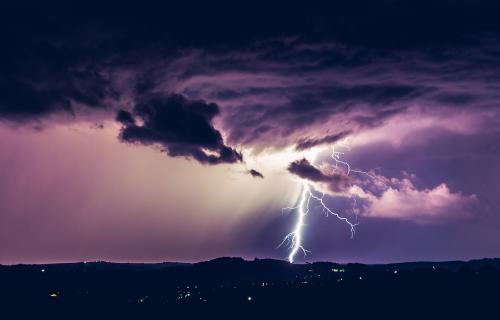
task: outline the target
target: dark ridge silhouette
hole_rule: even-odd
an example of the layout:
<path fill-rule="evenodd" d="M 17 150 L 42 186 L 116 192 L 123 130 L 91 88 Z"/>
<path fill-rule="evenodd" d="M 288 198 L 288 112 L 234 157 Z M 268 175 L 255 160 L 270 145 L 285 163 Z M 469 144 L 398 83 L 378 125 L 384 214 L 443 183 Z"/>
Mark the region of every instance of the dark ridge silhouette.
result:
<path fill-rule="evenodd" d="M 354 318 L 408 317 L 418 316 L 426 319 L 458 317 L 482 318 L 495 313 L 496 304 L 500 297 L 500 259 L 439 262 L 413 262 L 378 265 L 323 263 L 291 264 L 282 260 L 260 259 L 249 261 L 238 258 L 219 258 L 209 261 L 191 264 L 179 263 L 157 263 L 151 264 L 94 262 L 39 265 L 24 265 L 0 266 L 0 305 L 5 312 L 15 312 L 18 318 L 32 318 L 49 315 L 53 318 L 82 317 L 90 319 L 108 317 L 116 319 L 136 319 L 164 317 L 226 317 L 231 318 L 276 316 L 277 318 L 303 316 L 314 317 L 319 315 Z"/>

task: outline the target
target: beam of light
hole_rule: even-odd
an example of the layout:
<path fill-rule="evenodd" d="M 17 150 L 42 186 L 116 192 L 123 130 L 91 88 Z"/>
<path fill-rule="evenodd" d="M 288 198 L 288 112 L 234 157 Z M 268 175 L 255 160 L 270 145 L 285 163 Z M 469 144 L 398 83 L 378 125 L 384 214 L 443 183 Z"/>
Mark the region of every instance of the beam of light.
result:
<path fill-rule="evenodd" d="M 333 216 L 344 222 L 349 226 L 351 234 L 351 238 L 353 238 L 355 234 L 355 227 L 359 224 L 350 221 L 348 218 L 342 216 L 328 207 L 323 200 L 325 194 L 320 192 L 322 196 L 317 196 L 313 187 L 307 180 L 301 178 L 302 190 L 298 206 L 283 208 L 283 210 L 297 210 L 297 218 L 293 230 L 285 236 L 283 240 L 278 247 L 285 245 L 289 247 L 290 251 L 288 257 L 288 261 L 293 264 L 296 254 L 300 251 L 306 256 L 309 251 L 305 249 L 302 243 L 303 237 L 303 229 L 305 225 L 305 218 L 310 210 L 309 206 L 312 199 L 317 201 L 322 209 L 326 216 Z M 353 172 L 366 175 L 371 178 L 375 178 L 372 175 L 364 171 L 353 169 L 348 162 L 341 160 L 341 156 L 343 152 L 336 151 L 333 146 L 331 157 L 335 162 L 336 169 L 342 164 L 346 169 L 346 174 L 348 175 Z M 353 212 L 357 215 L 356 199 L 352 196 L 353 202 Z M 314 160 L 314 156 L 311 162 L 312 164 Z"/>

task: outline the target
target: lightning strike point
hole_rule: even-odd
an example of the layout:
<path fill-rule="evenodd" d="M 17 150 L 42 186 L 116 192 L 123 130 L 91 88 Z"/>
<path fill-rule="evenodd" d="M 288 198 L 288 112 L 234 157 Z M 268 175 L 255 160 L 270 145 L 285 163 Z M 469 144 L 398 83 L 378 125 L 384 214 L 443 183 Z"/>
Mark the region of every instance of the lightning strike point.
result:
<path fill-rule="evenodd" d="M 290 251 L 288 257 L 288 261 L 293 264 L 296 254 L 301 250 L 305 257 L 309 251 L 304 248 L 302 243 L 303 237 L 303 228 L 305 225 L 305 218 L 309 211 L 309 206 L 311 199 L 316 200 L 327 217 L 331 215 L 344 222 L 350 227 L 351 239 L 355 236 L 355 227 L 359 224 L 351 222 L 348 218 L 344 217 L 332 210 L 324 203 L 323 199 L 325 195 L 324 193 L 319 197 L 312 192 L 312 186 L 306 180 L 302 180 L 302 190 L 299 203 L 297 206 L 284 208 L 281 210 L 297 210 L 297 218 L 293 229 L 290 233 L 286 235 L 281 243 L 278 247 L 285 245 L 289 247 Z M 331 157 L 335 162 L 335 167 L 344 166 L 347 174 L 348 175 L 352 172 L 365 175 L 371 178 L 375 178 L 369 173 L 364 171 L 353 169 L 348 162 L 341 160 L 341 156 L 343 152 L 336 151 L 333 146 Z M 357 217 L 356 199 L 353 197 L 353 210 Z M 314 159 L 309 162 L 313 163 Z"/>

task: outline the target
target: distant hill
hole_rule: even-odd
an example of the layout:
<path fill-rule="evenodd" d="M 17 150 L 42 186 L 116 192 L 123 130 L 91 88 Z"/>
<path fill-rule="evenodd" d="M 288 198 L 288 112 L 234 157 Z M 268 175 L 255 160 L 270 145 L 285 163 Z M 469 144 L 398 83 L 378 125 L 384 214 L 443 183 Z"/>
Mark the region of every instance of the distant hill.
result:
<path fill-rule="evenodd" d="M 0 265 L 0 270 L 10 269 L 30 271 L 39 271 L 41 268 L 47 271 L 62 271 L 66 272 L 71 271 L 86 271 L 90 270 L 101 271 L 126 270 L 136 271 L 145 270 L 156 270 L 176 266 L 187 266 L 192 264 L 187 263 L 173 262 L 151 263 L 120 263 L 101 261 L 95 261 L 91 262 L 64 263 L 44 264 L 20 264 L 8 266 Z"/>
<path fill-rule="evenodd" d="M 336 317 L 349 319 L 358 318 L 364 319 L 392 317 L 407 318 L 409 313 L 427 319 L 469 318 L 474 319 L 490 318 L 500 300 L 500 259 L 486 259 L 466 261 L 430 262 L 415 262 L 373 265 L 321 262 L 301 264 L 291 264 L 283 260 L 259 259 L 249 261 L 239 258 L 226 257 L 193 264 L 177 263 L 159 263 L 147 264 L 98 262 L 32 265 L 0 266 L 0 307 L 4 310 L 14 310 L 15 314 L 26 313 L 27 318 L 36 318 L 45 315 L 50 317 L 73 318 L 75 313 L 87 319 L 106 314 L 108 318 L 131 319 L 174 315 L 183 317 L 210 318 L 225 316 L 238 319 L 242 316 L 287 318 L 301 315 L 306 318 L 311 317 L 311 312 L 319 312 L 323 315 L 334 313 Z"/>
<path fill-rule="evenodd" d="M 202 270 L 221 267 L 228 268 L 254 268 L 267 269 L 268 273 L 280 268 L 293 268 L 300 269 L 304 267 L 314 267 L 322 269 L 335 268 L 361 269 L 365 268 L 409 270 L 439 268 L 453 271 L 457 271 L 463 268 L 470 268 L 474 270 L 487 267 L 500 269 L 500 258 L 489 258 L 464 261 L 455 261 L 433 262 L 428 261 L 395 263 L 385 264 L 370 264 L 350 263 L 342 264 L 331 262 L 319 262 L 299 264 L 291 264 L 284 260 L 264 259 L 245 260 L 239 257 L 222 257 L 211 260 L 195 263 L 173 262 L 147 263 L 122 263 L 99 261 L 68 263 L 40 264 L 32 264 L 0 265 L 0 270 L 38 271 L 42 268 L 48 271 L 107 271 L 121 271 L 125 270 L 132 271 L 137 271 L 160 270 L 173 267 L 191 267 Z"/>

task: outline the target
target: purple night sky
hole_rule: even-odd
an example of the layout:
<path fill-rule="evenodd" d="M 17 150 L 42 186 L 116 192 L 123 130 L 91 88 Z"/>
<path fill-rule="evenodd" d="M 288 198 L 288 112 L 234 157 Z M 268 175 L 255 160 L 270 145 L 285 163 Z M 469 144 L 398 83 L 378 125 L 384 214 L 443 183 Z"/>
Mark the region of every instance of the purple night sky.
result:
<path fill-rule="evenodd" d="M 311 252 L 305 258 L 299 253 L 296 260 L 377 263 L 423 260 L 448 260 L 500 256 L 500 24 L 494 13 L 500 9 L 497 3 L 470 1 L 366 1 L 314 5 L 200 4 L 177 2 L 125 3 L 6 1 L 0 5 L 0 32 L 2 44 L 0 55 L 0 264 L 59 262 L 90 260 L 125 261 L 200 261 L 222 256 L 286 258 L 290 250 L 277 246 L 294 225 L 298 214 L 281 208 L 298 205 L 303 180 L 315 189 L 333 211 L 359 223 L 351 240 L 349 226 L 334 217 L 327 217 L 313 201 L 303 231 L 303 246 Z M 347 173 L 330 158 L 332 148 L 344 152 L 342 159 L 369 174 Z"/>

